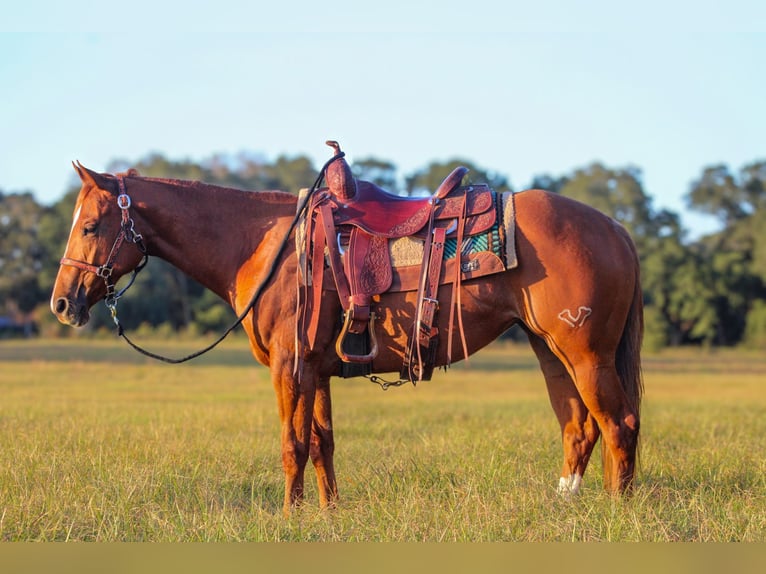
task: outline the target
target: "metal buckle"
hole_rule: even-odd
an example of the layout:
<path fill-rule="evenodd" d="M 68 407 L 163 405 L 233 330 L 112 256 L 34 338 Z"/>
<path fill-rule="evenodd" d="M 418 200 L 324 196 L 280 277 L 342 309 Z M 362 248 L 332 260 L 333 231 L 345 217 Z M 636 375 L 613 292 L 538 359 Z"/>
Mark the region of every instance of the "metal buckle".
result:
<path fill-rule="evenodd" d="M 107 265 L 103 265 L 97 268 L 96 275 L 104 279 L 108 279 L 111 278 L 112 272 L 112 267 L 106 266 Z"/>
<path fill-rule="evenodd" d="M 130 208 L 131 204 L 131 198 L 126 194 L 124 193 L 117 196 L 117 203 L 120 208 L 124 210 Z"/>
<path fill-rule="evenodd" d="M 467 272 L 479 269 L 480 266 L 479 259 L 472 259 L 465 263 L 461 263 L 461 272 Z"/>

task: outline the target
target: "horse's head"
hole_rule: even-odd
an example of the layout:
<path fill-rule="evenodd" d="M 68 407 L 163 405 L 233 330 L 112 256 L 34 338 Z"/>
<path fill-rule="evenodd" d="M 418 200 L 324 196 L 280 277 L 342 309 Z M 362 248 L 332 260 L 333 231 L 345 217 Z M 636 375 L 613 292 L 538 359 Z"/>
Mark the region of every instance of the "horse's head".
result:
<path fill-rule="evenodd" d="M 84 326 L 90 318 L 89 309 L 96 303 L 106 297 L 108 303 L 115 299 L 114 286 L 120 277 L 134 269 L 140 264 L 144 250 L 142 239 L 133 229 L 133 221 L 129 216 L 130 199 L 125 193 L 123 177 L 96 173 L 78 163 L 73 164 L 82 181 L 82 187 L 76 201 L 72 225 L 67 245 L 52 292 L 51 310 L 62 323 L 72 326 Z M 126 175 L 137 175 L 134 169 Z"/>

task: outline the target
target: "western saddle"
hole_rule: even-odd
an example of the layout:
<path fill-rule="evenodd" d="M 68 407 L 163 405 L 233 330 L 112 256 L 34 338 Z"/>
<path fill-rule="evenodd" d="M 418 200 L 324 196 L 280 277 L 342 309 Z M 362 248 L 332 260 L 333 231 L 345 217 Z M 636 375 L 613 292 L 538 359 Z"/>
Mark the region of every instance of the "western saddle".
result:
<path fill-rule="evenodd" d="M 439 309 L 438 292 L 440 284 L 452 283 L 447 353 L 448 363 L 452 353 L 452 333 L 456 308 L 464 356 L 468 355 L 460 310 L 460 281 L 471 273 L 461 262 L 463 239 L 487 231 L 497 223 L 495 193 L 486 185 L 460 186 L 468 169 L 461 166 L 453 170 L 431 196 L 418 198 L 403 197 L 392 194 L 369 182 L 355 179 L 337 142 L 328 141 L 336 155 L 325 167 L 326 187 L 315 189 L 309 200 L 304 230 L 303 273 L 305 288 L 301 297 L 298 329 L 300 341 L 311 349 L 316 341 L 322 289 L 336 289 L 343 311 L 342 328 L 336 342 L 336 351 L 344 366 L 351 367 L 344 377 L 371 373 L 371 364 L 378 352 L 375 324 L 376 314 L 371 309 L 374 298 L 390 290 L 417 291 L 416 316 L 405 354 L 401 377 L 412 382 L 430 379 L 435 364 L 439 333 L 435 318 Z M 421 242 L 423 256 L 418 273 L 399 272 L 392 265 L 389 242 L 408 237 Z M 453 237 L 457 245 L 456 262 L 450 266 L 446 265 L 444 254 L 445 241 Z M 326 271 L 332 277 L 334 285 L 323 283 Z"/>

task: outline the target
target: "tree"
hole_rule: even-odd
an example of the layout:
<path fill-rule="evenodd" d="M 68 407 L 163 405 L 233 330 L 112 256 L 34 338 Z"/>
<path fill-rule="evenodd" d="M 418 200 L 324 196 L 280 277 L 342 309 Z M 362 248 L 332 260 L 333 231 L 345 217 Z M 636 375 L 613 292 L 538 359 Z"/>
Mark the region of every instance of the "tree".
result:
<path fill-rule="evenodd" d="M 134 168 L 138 170 L 141 176 L 151 177 L 185 179 L 186 180 L 202 180 L 206 174 L 204 169 L 198 164 L 189 160 L 173 161 L 166 158 L 161 153 L 153 153 L 135 163 L 129 162 L 123 159 L 115 160 L 109 163 L 106 170 L 111 173 L 125 171 L 129 168 Z"/>
<path fill-rule="evenodd" d="M 756 349 L 762 349 L 766 348 L 766 300 L 757 300 L 747 315 L 746 322 L 746 328 L 744 342 L 748 347 Z"/>
<path fill-rule="evenodd" d="M 28 315 L 46 295 L 38 282 L 38 275 L 42 268 L 45 257 L 45 250 L 38 236 L 38 225 L 43 209 L 29 192 L 5 194 L 0 190 L 0 312 L 4 313 Z"/>
<path fill-rule="evenodd" d="M 392 193 L 398 194 L 400 190 L 397 174 L 396 166 L 391 162 L 370 157 L 365 159 L 358 160 L 353 163 L 351 167 L 354 177 L 370 182 Z"/>
<path fill-rule="evenodd" d="M 652 204 L 651 198 L 644 192 L 640 170 L 634 167 L 614 169 L 608 168 L 599 163 L 594 163 L 583 169 L 576 170 L 574 174 L 563 181 L 559 189 L 559 193 L 587 204 L 614 218 L 625 226 L 638 243 L 644 238 L 654 234 Z"/>
<path fill-rule="evenodd" d="M 444 180 L 456 167 L 463 166 L 468 168 L 469 172 L 464 179 L 464 183 L 470 184 L 486 183 L 499 193 L 512 190 L 506 177 L 500 174 L 483 169 L 466 160 L 454 159 L 446 162 L 432 162 L 426 168 L 416 171 L 405 179 L 406 195 L 424 195 L 433 193 Z"/>
<path fill-rule="evenodd" d="M 676 214 L 666 210 L 654 211 L 651 198 L 643 191 L 640 171 L 632 167 L 614 169 L 595 163 L 560 177 L 537 175 L 531 185 L 572 197 L 593 206 L 623 223 L 633 236 L 640 254 L 645 303 L 647 338 L 656 346 L 696 343 L 730 345 L 743 341 L 756 346 L 763 340 L 766 303 L 766 161 L 752 163 L 735 172 L 722 165 L 707 167 L 691 186 L 687 199 L 690 208 L 716 215 L 724 225 L 723 231 L 689 242 Z M 46 306 L 67 240 L 78 188 L 71 188 L 54 206 L 38 206 L 29 193 L 0 194 L 0 312 L 26 313 L 36 306 Z M 200 332 L 223 329 L 234 316 L 227 304 L 165 263 L 154 259 L 119 305 L 121 320 L 130 330 L 145 324 L 170 330 L 195 326 Z M 187 160 L 176 161 L 154 153 L 133 164 L 122 160 L 112 162 L 107 170 L 114 172 L 137 166 L 142 175 L 196 180 L 248 190 L 280 189 L 293 192 L 312 183 L 318 173 L 308 158 L 281 156 L 272 162 L 258 154 L 242 153 L 236 156 L 217 155 L 198 163 Z M 390 191 L 411 194 L 431 193 L 457 165 L 469 167 L 467 183 L 487 183 L 499 192 L 510 190 L 507 178 L 459 159 L 432 163 L 406 177 L 401 185 L 393 162 L 368 157 L 352 164 L 354 176 L 373 182 Z M 109 315 L 101 304 L 92 313 L 91 328 L 114 327 Z"/>
<path fill-rule="evenodd" d="M 268 162 L 262 155 L 243 152 L 235 156 L 219 154 L 204 162 L 206 168 L 205 181 L 217 184 L 245 190 L 262 190 L 275 188 L 272 177 L 268 172 Z"/>
<path fill-rule="evenodd" d="M 305 188 L 309 188 L 313 183 L 317 176 L 317 171 L 308 157 L 304 156 L 299 156 L 292 158 L 285 156 L 278 156 L 276 162 L 266 167 L 266 172 L 269 176 L 269 185 L 268 189 L 272 189 L 286 191 L 294 194 L 298 194 L 299 190 Z"/>
<path fill-rule="evenodd" d="M 718 332 L 718 318 L 714 304 L 716 296 L 711 279 L 712 273 L 709 263 L 703 253 L 681 241 L 684 233 L 676 214 L 662 212 L 656 217 L 665 221 L 661 232 L 654 236 L 644 238 L 641 259 L 642 284 L 647 314 L 652 319 L 647 321 L 647 339 L 652 341 L 653 347 L 676 346 L 693 342 L 713 343 Z"/>
<path fill-rule="evenodd" d="M 747 165 L 740 171 L 740 184 L 743 190 L 742 195 L 746 198 L 745 203 L 746 209 L 752 213 L 741 223 L 742 233 L 752 238 L 752 254 L 751 269 L 766 285 L 766 160 Z"/>
<path fill-rule="evenodd" d="M 718 165 L 705 168 L 700 178 L 694 181 L 686 198 L 690 208 L 717 216 L 724 225 L 724 230 L 699 240 L 699 248 L 708 258 L 712 271 L 709 283 L 715 289 L 715 308 L 718 315 L 717 343 L 728 345 L 739 342 L 744 337 L 749 310 L 755 308 L 758 301 L 766 300 L 766 162 L 755 162 L 742 168 L 738 174 L 732 173 L 726 165 Z"/>
<path fill-rule="evenodd" d="M 568 181 L 568 177 L 563 177 L 557 178 L 548 174 L 541 174 L 534 176 L 532 181 L 529 185 L 527 189 L 541 189 L 555 193 L 560 193 L 562 188 Z"/>
<path fill-rule="evenodd" d="M 766 192 L 763 187 L 766 180 L 766 162 L 752 164 L 743 168 L 739 175 L 733 174 L 726 165 L 718 165 L 705 168 L 700 178 L 692 183 L 690 192 L 686 195 L 687 205 L 692 209 L 716 216 L 725 227 L 731 226 L 753 214 L 766 203 Z"/>

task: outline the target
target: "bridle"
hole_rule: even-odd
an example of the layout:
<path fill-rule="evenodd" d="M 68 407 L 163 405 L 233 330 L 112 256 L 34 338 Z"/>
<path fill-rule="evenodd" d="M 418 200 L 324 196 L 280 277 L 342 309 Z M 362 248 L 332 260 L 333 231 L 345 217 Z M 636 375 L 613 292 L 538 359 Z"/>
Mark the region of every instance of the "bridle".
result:
<path fill-rule="evenodd" d="M 59 264 L 75 267 L 84 271 L 93 273 L 103 279 L 106 287 L 105 304 L 110 311 L 113 319 L 119 327 L 119 323 L 116 314 L 116 303 L 134 282 L 138 273 L 145 267 L 148 261 L 148 254 L 141 234 L 137 233 L 134 228 L 134 222 L 129 213 L 131 205 L 131 199 L 127 194 L 123 176 L 117 176 L 119 191 L 116 202 L 121 210 L 121 221 L 120 230 L 115 240 L 105 263 L 101 265 L 97 265 L 67 257 L 61 259 Z M 143 255 L 143 259 L 133 271 L 130 279 L 127 285 L 116 292 L 116 283 L 112 280 L 113 269 L 118 255 L 124 243 L 133 243 Z"/>

